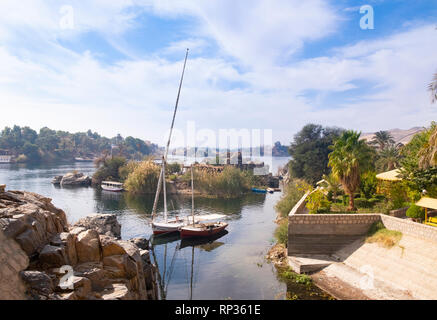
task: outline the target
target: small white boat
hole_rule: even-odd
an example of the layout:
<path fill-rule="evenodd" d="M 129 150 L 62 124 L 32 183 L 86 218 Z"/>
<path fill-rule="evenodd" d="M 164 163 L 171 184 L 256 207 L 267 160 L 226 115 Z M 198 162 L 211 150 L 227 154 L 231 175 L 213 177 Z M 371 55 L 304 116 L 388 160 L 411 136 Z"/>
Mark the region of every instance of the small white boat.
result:
<path fill-rule="evenodd" d="M 103 190 L 115 192 L 119 192 L 123 191 L 123 184 L 118 182 L 108 181 L 104 181 L 101 183 L 101 187 Z"/>

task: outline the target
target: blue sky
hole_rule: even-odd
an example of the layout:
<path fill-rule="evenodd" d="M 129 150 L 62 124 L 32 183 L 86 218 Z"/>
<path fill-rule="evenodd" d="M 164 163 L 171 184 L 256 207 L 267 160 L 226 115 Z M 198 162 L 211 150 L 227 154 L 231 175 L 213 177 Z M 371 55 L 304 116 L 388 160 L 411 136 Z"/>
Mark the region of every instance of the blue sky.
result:
<path fill-rule="evenodd" d="M 170 122 L 185 50 L 191 48 L 176 124 L 179 130 L 185 131 L 187 121 L 194 121 L 198 129 L 273 129 L 273 139 L 287 144 L 299 129 L 309 122 L 367 131 L 429 125 L 431 120 L 437 120 L 437 105 L 431 105 L 427 84 L 437 70 L 437 0 L 370 0 L 366 1 L 272 0 L 110 0 L 73 1 L 35 0 L 21 1 L 1 0 L 0 5 L 0 103 L 1 109 L 0 126 L 25 125 L 38 129 L 44 126 L 71 131 L 84 131 L 89 128 L 108 136 L 133 135 L 162 144 Z M 364 5 L 372 5 L 374 12 L 374 30 L 360 29 L 360 8 Z"/>

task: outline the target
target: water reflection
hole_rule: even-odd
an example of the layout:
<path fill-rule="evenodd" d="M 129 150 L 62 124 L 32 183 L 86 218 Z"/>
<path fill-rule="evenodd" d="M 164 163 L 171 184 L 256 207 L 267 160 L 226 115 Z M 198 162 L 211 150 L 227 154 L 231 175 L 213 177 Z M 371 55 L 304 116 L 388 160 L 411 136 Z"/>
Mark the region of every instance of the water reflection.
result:
<path fill-rule="evenodd" d="M 224 230 L 222 232 L 210 237 L 200 238 L 187 238 L 181 239 L 178 233 L 156 236 L 152 235 L 150 240 L 152 256 L 155 264 L 158 270 L 157 275 L 160 292 L 160 296 L 162 300 L 167 299 L 168 287 L 172 278 L 178 252 L 185 249 L 191 251 L 191 257 L 189 279 L 186 280 L 189 285 L 189 294 L 187 298 L 192 301 L 193 297 L 193 292 L 195 285 L 195 248 L 209 252 L 210 252 L 226 244 L 217 240 L 228 234 L 228 231 Z M 162 259 L 156 258 L 160 256 L 155 253 L 160 245 L 163 247 L 163 254 Z M 172 243 L 176 243 L 173 247 L 168 245 Z"/>

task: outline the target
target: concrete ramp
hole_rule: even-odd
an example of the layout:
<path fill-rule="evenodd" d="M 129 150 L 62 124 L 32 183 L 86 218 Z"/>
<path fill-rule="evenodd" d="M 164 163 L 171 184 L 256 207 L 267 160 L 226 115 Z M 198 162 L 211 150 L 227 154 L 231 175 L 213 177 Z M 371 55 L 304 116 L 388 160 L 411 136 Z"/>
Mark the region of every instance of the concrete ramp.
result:
<path fill-rule="evenodd" d="M 338 257 L 343 261 L 343 264 L 355 270 L 365 270 L 367 276 L 372 275 L 375 280 L 385 283 L 388 287 L 406 292 L 413 298 L 420 299 L 437 299 L 437 278 L 435 275 L 437 268 L 437 242 L 422 239 L 404 234 L 398 245 L 388 249 L 383 247 L 376 243 L 363 243 L 358 249 L 345 247 L 337 253 Z M 328 267 L 324 270 L 335 272 Z"/>
<path fill-rule="evenodd" d="M 337 261 L 334 257 L 330 256 L 325 256 L 311 255 L 309 256 L 289 256 L 288 259 L 289 266 L 293 269 L 293 271 L 300 274 L 303 273 L 312 273 L 320 270 L 328 266 Z"/>

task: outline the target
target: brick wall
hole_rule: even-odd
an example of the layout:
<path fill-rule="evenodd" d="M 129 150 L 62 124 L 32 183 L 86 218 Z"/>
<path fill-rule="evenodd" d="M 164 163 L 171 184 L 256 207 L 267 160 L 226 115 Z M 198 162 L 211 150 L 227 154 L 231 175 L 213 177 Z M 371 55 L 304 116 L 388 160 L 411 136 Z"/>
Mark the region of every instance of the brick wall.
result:
<path fill-rule="evenodd" d="M 6 237 L 1 229 L 0 231 L 0 300 L 7 300 L 26 299 L 25 292 L 25 287 L 19 275 L 19 272 L 26 269 L 29 263 L 28 256 L 14 240 Z"/>
<path fill-rule="evenodd" d="M 402 219 L 381 214 L 380 217 L 383 223 L 387 229 L 399 231 L 407 235 L 426 240 L 437 241 L 437 228 L 423 224 L 414 222 L 406 219 Z"/>

